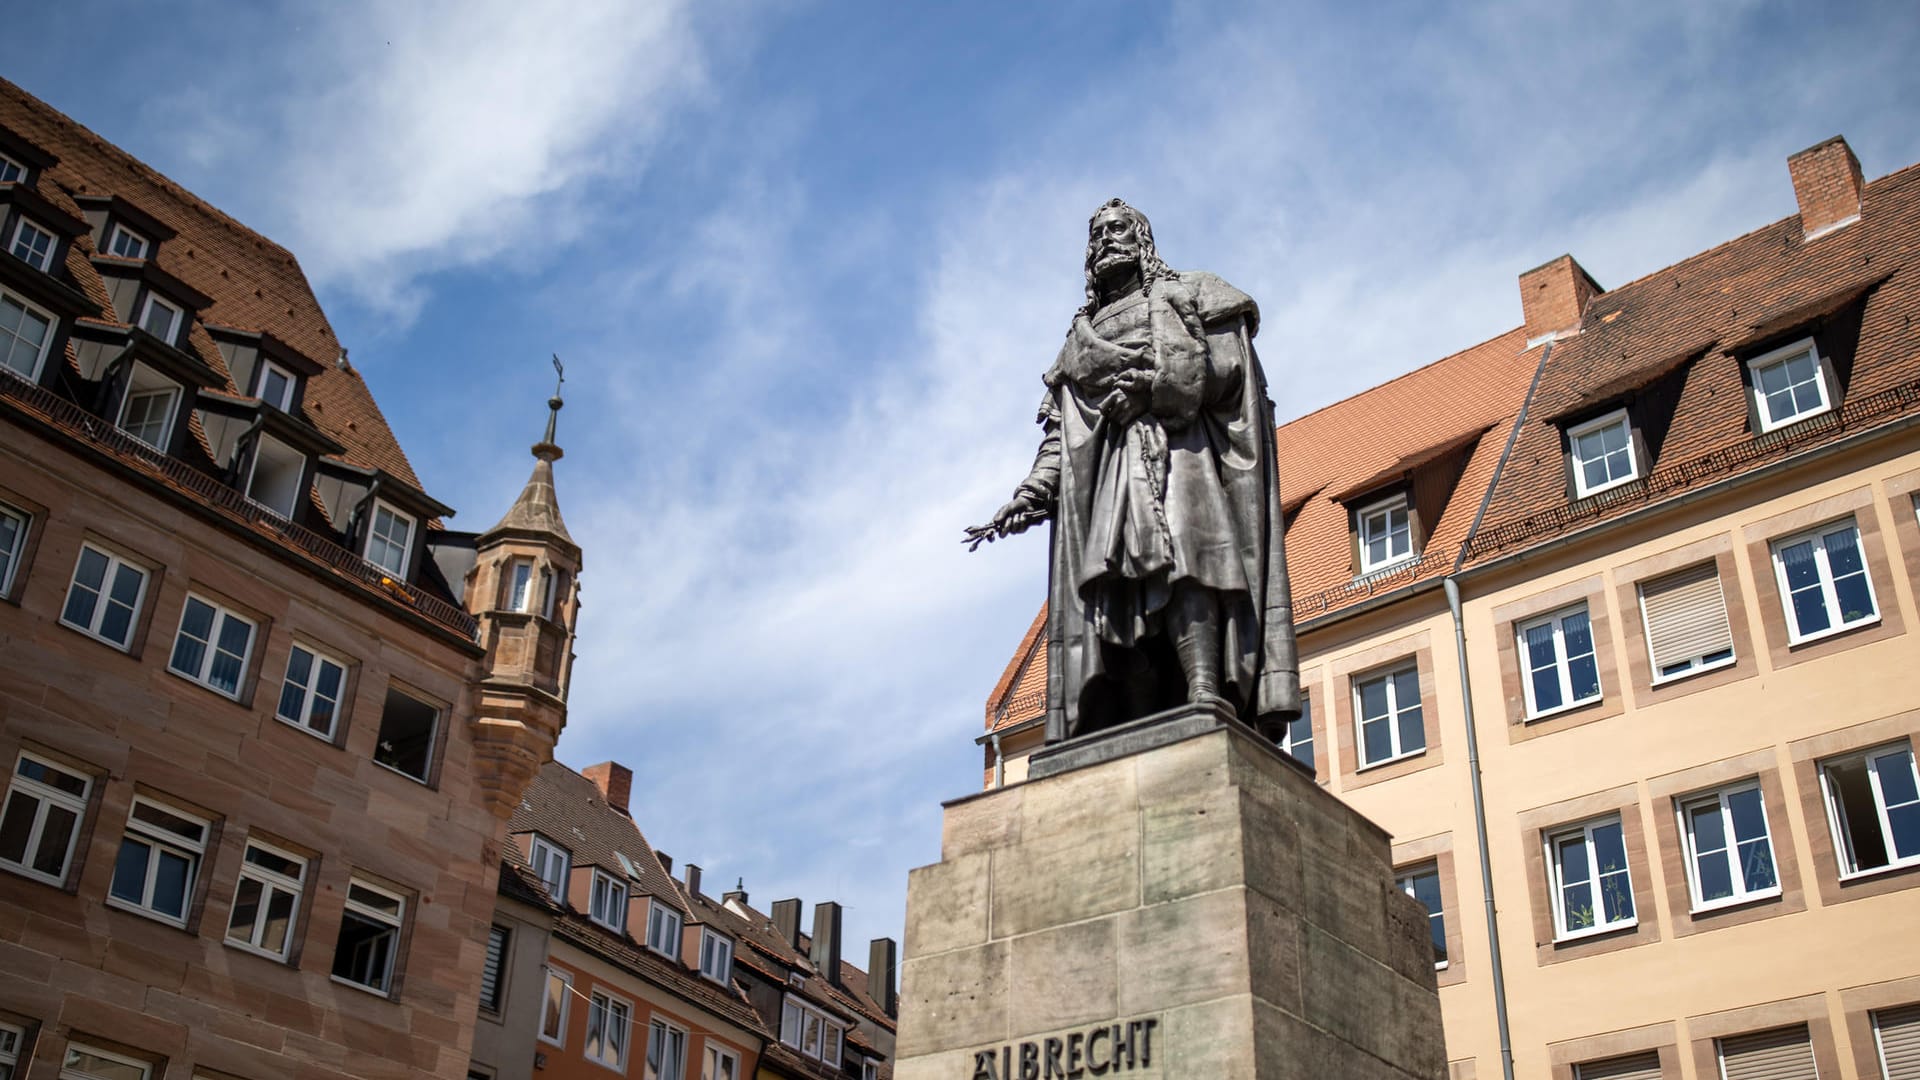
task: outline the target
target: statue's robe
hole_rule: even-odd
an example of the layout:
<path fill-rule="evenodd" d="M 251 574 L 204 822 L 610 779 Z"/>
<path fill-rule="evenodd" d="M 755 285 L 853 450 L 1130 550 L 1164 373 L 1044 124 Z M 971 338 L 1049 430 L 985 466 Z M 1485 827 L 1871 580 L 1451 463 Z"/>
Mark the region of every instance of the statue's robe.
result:
<path fill-rule="evenodd" d="M 1046 431 L 1032 472 L 1021 487 L 1054 506 L 1049 593 L 1047 742 L 1083 735 L 1186 700 L 1184 681 L 1166 636 L 1164 614 L 1174 585 L 1185 580 L 1213 591 L 1219 602 L 1222 645 L 1221 695 L 1249 725 L 1296 715 L 1301 704 L 1284 552 L 1271 403 L 1252 343 L 1259 315 L 1251 298 L 1210 273 L 1182 272 L 1079 318 L 1048 375 L 1040 419 Z M 1117 422 L 1102 411 L 1119 371 L 1130 366 L 1155 371 L 1146 411 Z"/>

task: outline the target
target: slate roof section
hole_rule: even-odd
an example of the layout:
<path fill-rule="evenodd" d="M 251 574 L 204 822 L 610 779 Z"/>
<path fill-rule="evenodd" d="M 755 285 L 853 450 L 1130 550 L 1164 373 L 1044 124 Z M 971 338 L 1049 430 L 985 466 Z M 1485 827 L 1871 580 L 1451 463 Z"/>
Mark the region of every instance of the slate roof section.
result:
<path fill-rule="evenodd" d="M 342 348 L 295 256 L 9 81 L 0 78 L 0 124 L 59 160 L 35 182 L 39 194 L 77 217 L 83 213 L 73 196 L 119 196 L 177 234 L 159 245 L 153 261 L 162 270 L 213 300 L 198 316 L 206 322 L 271 334 L 325 369 L 309 381 L 306 398 L 308 420 L 347 449 L 346 458 L 358 465 L 381 469 L 418 488 L 419 481 L 357 370 L 335 365 Z M 115 322 L 89 238 L 84 236 L 68 247 L 67 280 L 100 306 L 103 321 Z M 210 337 L 197 324 L 188 342 L 194 353 L 227 380 L 227 390 L 239 392 Z"/>
<path fill-rule="evenodd" d="M 509 834 L 536 832 L 569 850 L 573 867 L 595 865 L 617 876 L 626 877 L 622 854 L 638 874 L 630 887 L 631 894 L 651 896 L 679 909 L 683 904 L 677 884 L 662 867 L 654 850 L 631 818 L 610 806 L 592 781 L 559 762 L 551 760 L 544 765 L 523 796 L 522 801 L 509 820 Z"/>

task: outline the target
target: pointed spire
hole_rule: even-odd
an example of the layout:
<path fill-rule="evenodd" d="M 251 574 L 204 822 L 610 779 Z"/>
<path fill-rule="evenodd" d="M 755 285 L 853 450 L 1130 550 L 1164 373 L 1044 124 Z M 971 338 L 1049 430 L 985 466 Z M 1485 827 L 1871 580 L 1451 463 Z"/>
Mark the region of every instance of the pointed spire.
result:
<path fill-rule="evenodd" d="M 522 492 L 502 519 L 484 534 L 482 538 L 507 531 L 544 533 L 556 536 L 571 545 L 573 541 L 561 515 L 554 483 L 552 463 L 565 455 L 557 440 L 557 417 L 564 404 L 560 391 L 564 380 L 564 367 L 556 354 L 552 360 L 558 377 L 554 394 L 548 401 L 549 415 L 543 439 L 530 448 L 536 464 Z"/>

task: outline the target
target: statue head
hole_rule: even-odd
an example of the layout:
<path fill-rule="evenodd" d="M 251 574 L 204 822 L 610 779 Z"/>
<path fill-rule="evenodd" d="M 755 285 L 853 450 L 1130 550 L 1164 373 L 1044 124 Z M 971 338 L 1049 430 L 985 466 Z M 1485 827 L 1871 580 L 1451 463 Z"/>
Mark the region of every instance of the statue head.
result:
<path fill-rule="evenodd" d="M 1145 215 L 1119 198 L 1112 198 L 1102 205 L 1090 219 L 1084 263 L 1088 313 L 1096 306 L 1102 285 L 1122 282 L 1137 271 L 1144 291 L 1150 293 L 1154 281 L 1175 276 L 1157 254 L 1150 223 Z"/>

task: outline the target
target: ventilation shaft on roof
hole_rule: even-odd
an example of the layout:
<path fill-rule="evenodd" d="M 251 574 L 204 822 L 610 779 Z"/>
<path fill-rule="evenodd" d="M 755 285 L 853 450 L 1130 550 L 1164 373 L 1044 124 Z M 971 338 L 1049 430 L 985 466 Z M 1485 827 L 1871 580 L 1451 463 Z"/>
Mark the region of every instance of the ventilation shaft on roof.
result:
<path fill-rule="evenodd" d="M 815 907 L 810 959 L 816 969 L 824 975 L 831 984 L 840 985 L 842 907 L 836 901 L 818 902 Z"/>

